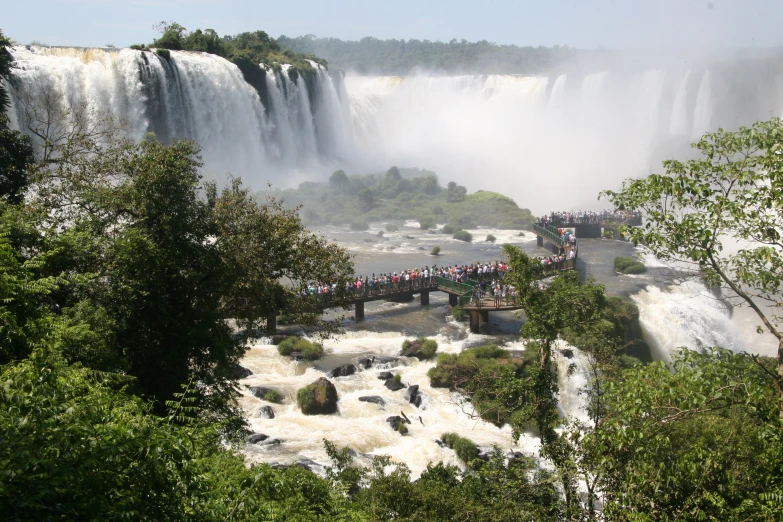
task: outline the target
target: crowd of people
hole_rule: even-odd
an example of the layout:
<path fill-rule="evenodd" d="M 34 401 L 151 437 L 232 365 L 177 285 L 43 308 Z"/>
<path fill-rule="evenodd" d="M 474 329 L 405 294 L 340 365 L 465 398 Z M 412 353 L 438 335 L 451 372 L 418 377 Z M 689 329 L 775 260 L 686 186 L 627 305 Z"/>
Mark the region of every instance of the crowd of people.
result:
<path fill-rule="evenodd" d="M 469 265 L 427 266 L 416 268 L 404 269 L 397 272 L 384 273 L 358 277 L 346 283 L 346 289 L 349 295 L 360 297 L 368 297 L 394 294 L 402 291 L 419 289 L 437 286 L 436 276 L 457 283 L 465 283 L 469 280 L 479 282 L 474 293 L 479 299 L 489 295 L 499 301 L 508 297 L 515 296 L 516 292 L 507 284 L 502 281 L 508 267 L 505 263 L 496 261 L 489 263 L 474 263 Z M 337 291 L 337 283 L 313 283 L 302 289 L 302 295 L 316 296 L 320 298 L 327 298 Z"/>
<path fill-rule="evenodd" d="M 616 210 L 601 210 L 599 211 L 565 211 L 553 212 L 540 218 L 539 224 L 556 226 L 565 225 L 600 223 L 612 223 L 632 225 L 636 226 L 641 225 L 641 213 L 635 212 Z"/>

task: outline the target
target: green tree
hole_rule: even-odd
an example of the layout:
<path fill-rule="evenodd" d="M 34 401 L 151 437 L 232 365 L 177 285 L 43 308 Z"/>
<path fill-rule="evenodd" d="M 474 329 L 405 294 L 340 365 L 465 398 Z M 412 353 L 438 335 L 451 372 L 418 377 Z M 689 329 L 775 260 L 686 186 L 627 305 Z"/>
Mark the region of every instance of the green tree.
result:
<path fill-rule="evenodd" d="M 341 194 L 346 192 L 351 188 L 351 183 L 349 179 L 343 170 L 339 170 L 334 172 L 333 172 L 329 179 L 330 188 L 336 193 Z"/>
<path fill-rule="evenodd" d="M 780 293 L 783 276 L 783 173 L 783 123 L 778 118 L 732 132 L 721 130 L 706 134 L 694 146 L 703 157 L 685 162 L 671 160 L 664 162 L 665 174 L 654 174 L 642 179 L 625 181 L 620 192 L 607 191 L 601 194 L 620 209 L 643 212 L 646 224 L 638 227 L 621 227 L 621 231 L 637 243 L 643 243 L 659 258 L 679 261 L 692 267 L 697 275 L 705 278 L 708 284 L 723 287 L 726 298 L 749 307 L 756 313 L 764 328 L 778 339 L 777 380 L 781 418 L 783 418 L 783 331 L 780 327 L 780 315 L 774 311 L 783 304 Z"/>
<path fill-rule="evenodd" d="M 367 212 L 373 208 L 375 199 L 374 195 L 372 190 L 368 188 L 362 190 L 358 193 L 359 207 L 360 212 Z"/>
<path fill-rule="evenodd" d="M 187 32 L 186 28 L 174 22 L 169 22 L 163 21 L 152 28 L 159 31 L 163 34 L 150 45 L 153 47 L 162 48 L 172 50 L 183 50 L 187 36 Z"/>
<path fill-rule="evenodd" d="M 120 362 L 119 368 L 135 377 L 139 392 L 155 401 L 159 412 L 184 383 L 197 379 L 200 405 L 204 414 L 236 419 L 234 368 L 243 352 L 242 337 L 234 335 L 228 321 L 233 318 L 246 336 L 283 309 L 296 322 L 328 329 L 337 326 L 320 320 L 319 311 L 299 290 L 316 281 L 343 281 L 353 273 L 348 254 L 308 232 L 295 211 L 286 210 L 274 199 L 259 204 L 236 179 L 220 192 L 202 179 L 197 145 L 177 140 L 168 147 L 152 139 L 136 145 L 124 142 L 102 149 L 99 154 L 57 162 L 38 172 L 35 205 L 51 223 L 49 243 L 57 252 L 50 270 L 96 274 L 88 283 L 73 286 L 55 296 L 59 308 L 77 310 L 84 299 L 109 313 L 105 319 L 84 308 L 80 314 L 112 330 L 114 358 L 102 352 L 101 345 L 92 343 L 92 360 Z M 330 304 L 337 307 L 347 305 L 339 292 Z"/>
<path fill-rule="evenodd" d="M 772 360 L 755 362 L 748 355 L 715 349 L 703 352 L 682 351 L 673 356 L 671 368 L 661 361 L 627 370 L 607 388 L 602 400 L 606 404 L 596 426 L 571 433 L 581 452 L 580 464 L 588 470 L 603 498 L 605 516 L 610 520 L 778 520 L 783 514 L 783 474 L 781 424 L 778 414 Z"/>
<path fill-rule="evenodd" d="M 12 57 L 5 47 L 10 46 L 10 41 L 0 32 L 0 197 L 5 197 L 10 202 L 16 204 L 23 200 L 25 189 L 28 183 L 28 171 L 34 160 L 34 155 L 31 141 L 29 137 L 17 131 L 9 129 L 9 121 L 6 112 L 9 106 L 9 97 L 2 80 L 8 81 L 10 77 L 10 66 Z"/>

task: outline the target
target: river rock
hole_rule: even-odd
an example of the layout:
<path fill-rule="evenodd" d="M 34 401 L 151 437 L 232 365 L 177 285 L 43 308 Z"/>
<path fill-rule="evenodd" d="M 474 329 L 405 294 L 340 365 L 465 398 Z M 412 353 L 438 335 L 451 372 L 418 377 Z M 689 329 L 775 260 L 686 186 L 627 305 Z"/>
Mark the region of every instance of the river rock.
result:
<path fill-rule="evenodd" d="M 422 399 L 421 395 L 419 391 L 419 385 L 411 385 L 406 392 L 406 398 L 409 402 L 409 403 L 413 404 L 417 407 L 421 406 Z"/>
<path fill-rule="evenodd" d="M 397 391 L 406 388 L 406 385 L 400 382 L 396 382 L 393 378 L 390 378 L 385 381 L 384 385 L 389 389 L 392 391 Z"/>
<path fill-rule="evenodd" d="M 271 406 L 265 405 L 267 406 L 262 406 L 258 411 L 258 415 L 262 418 L 269 419 L 273 419 L 275 418 L 275 414 L 273 409 Z"/>
<path fill-rule="evenodd" d="M 382 397 L 378 396 L 362 396 L 357 399 L 362 402 L 367 402 L 374 403 L 380 406 L 385 406 L 385 401 Z"/>
<path fill-rule="evenodd" d="M 397 431 L 400 424 L 403 424 L 407 422 L 401 417 L 399 416 L 391 416 L 386 419 L 386 422 L 390 425 L 393 430 Z"/>
<path fill-rule="evenodd" d="M 378 375 L 378 379 L 384 380 L 393 379 L 393 375 L 391 372 L 385 371 L 384 372 L 380 372 Z"/>
<path fill-rule="evenodd" d="M 268 435 L 263 434 L 259 433 L 254 433 L 249 436 L 247 440 L 247 443 L 252 444 L 258 444 L 256 443 L 262 442 L 268 439 Z"/>
<path fill-rule="evenodd" d="M 278 390 L 270 387 L 262 386 L 250 386 L 249 388 L 252 394 L 256 397 L 263 400 L 268 400 L 264 398 L 269 392 L 273 392 L 278 394 L 281 398 L 284 395 Z"/>
<path fill-rule="evenodd" d="M 417 340 L 413 340 L 406 348 L 403 348 L 400 355 L 402 356 L 411 357 L 417 356 L 419 351 L 421 347 L 421 343 Z"/>
<path fill-rule="evenodd" d="M 234 377 L 238 379 L 243 379 L 253 375 L 252 371 L 240 365 L 236 365 L 231 368 L 231 372 Z"/>
<path fill-rule="evenodd" d="M 572 359 L 574 357 L 574 353 L 572 349 L 568 349 L 567 348 L 563 349 L 560 349 L 559 352 L 562 356 L 568 359 Z"/>
<path fill-rule="evenodd" d="M 337 377 L 347 376 L 351 375 L 355 373 L 357 369 L 355 365 L 348 363 L 350 364 L 345 364 L 331 370 L 327 375 L 327 376 L 332 378 Z"/>
<path fill-rule="evenodd" d="M 399 365 L 400 361 L 398 357 L 394 357 L 375 355 L 362 358 L 357 362 L 362 368 L 367 369 L 374 367 L 389 368 Z"/>
<path fill-rule="evenodd" d="M 309 385 L 299 390 L 297 394 L 297 401 L 303 414 L 309 415 L 322 414 L 331 414 L 337 412 L 337 406 L 338 396 L 335 386 L 327 379 L 322 377 Z"/>

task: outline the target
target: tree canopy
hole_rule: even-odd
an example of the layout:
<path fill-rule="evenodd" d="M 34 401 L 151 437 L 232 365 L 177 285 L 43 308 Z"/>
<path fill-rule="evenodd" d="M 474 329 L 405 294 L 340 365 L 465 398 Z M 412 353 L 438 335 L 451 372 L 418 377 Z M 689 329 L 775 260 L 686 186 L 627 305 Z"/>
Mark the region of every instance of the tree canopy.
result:
<path fill-rule="evenodd" d="M 776 310 L 783 305 L 781 290 L 783 283 L 783 145 L 783 121 L 775 119 L 731 132 L 722 129 L 705 135 L 694 145 L 702 157 L 685 162 L 673 160 L 664 162 L 665 173 L 625 182 L 619 192 L 607 191 L 602 194 L 620 209 L 643 212 L 644 225 L 636 227 L 623 227 L 623 231 L 636 243 L 644 244 L 659 258 L 680 262 L 709 284 L 722 287 L 725 297 L 735 304 L 748 306 L 755 312 L 764 328 L 778 339 L 778 385 L 780 397 L 780 414 L 783 419 L 783 331 L 780 327 L 781 316 Z"/>
<path fill-rule="evenodd" d="M 453 39 L 449 42 L 409 39 L 395 39 L 383 40 L 372 37 L 365 37 L 357 41 L 346 41 L 335 38 L 319 38 L 308 35 L 294 38 L 280 36 L 277 41 L 281 48 L 304 54 L 313 54 L 323 57 L 335 68 L 373 74 L 407 75 L 415 68 L 450 73 L 507 74 L 542 73 L 561 66 L 578 52 L 565 46 L 542 47 L 521 47 L 513 45 L 500 45 L 486 41 L 471 42 Z"/>

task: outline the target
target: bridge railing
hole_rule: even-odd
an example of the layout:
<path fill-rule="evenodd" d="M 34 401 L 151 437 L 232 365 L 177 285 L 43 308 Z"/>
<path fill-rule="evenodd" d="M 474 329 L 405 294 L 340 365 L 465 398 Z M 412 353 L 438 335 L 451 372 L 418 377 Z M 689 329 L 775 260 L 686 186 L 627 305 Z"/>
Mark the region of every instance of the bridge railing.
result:
<path fill-rule="evenodd" d="M 533 226 L 534 232 L 544 237 L 551 242 L 557 246 L 562 247 L 563 245 L 563 240 L 561 236 L 555 231 L 550 230 L 549 227 L 545 227 L 535 224 Z"/>
<path fill-rule="evenodd" d="M 474 286 L 460 282 L 454 281 L 443 277 L 437 276 L 434 278 L 438 287 L 442 288 L 463 294 L 473 291 Z"/>

